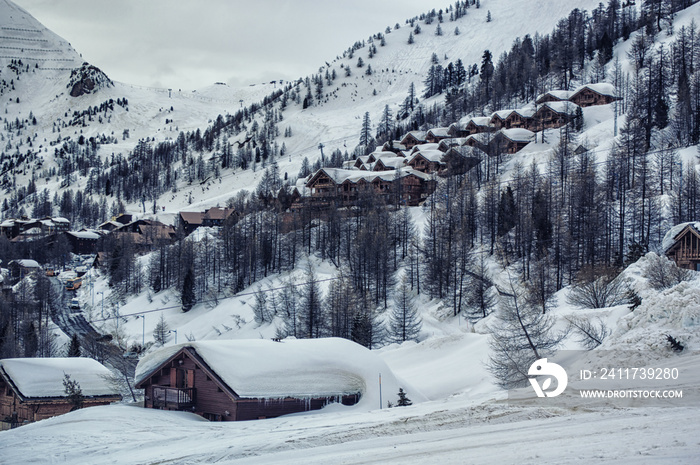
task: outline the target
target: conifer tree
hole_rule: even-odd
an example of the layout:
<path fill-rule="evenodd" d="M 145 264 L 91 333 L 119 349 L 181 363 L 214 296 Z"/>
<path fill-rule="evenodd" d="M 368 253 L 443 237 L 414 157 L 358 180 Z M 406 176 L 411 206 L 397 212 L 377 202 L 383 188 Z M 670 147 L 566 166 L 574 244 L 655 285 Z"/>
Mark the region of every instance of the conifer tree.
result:
<path fill-rule="evenodd" d="M 71 338 L 70 344 L 68 350 L 67 356 L 70 357 L 80 357 L 81 355 L 81 348 L 80 341 L 77 335 L 78 334 L 73 334 Z"/>
<path fill-rule="evenodd" d="M 193 307 L 196 302 L 195 288 L 195 284 L 194 271 L 190 266 L 187 271 L 185 275 L 183 283 L 181 296 L 182 308 L 183 312 L 187 312 Z"/>
<path fill-rule="evenodd" d="M 396 406 L 408 406 L 412 405 L 412 401 L 408 398 L 403 388 L 400 388 L 398 394 L 399 400 L 397 401 Z"/>
<path fill-rule="evenodd" d="M 157 345 L 161 346 L 165 345 L 168 341 L 170 337 L 169 332 L 169 327 L 167 323 L 164 318 L 164 316 L 161 312 L 160 318 L 158 322 L 153 331 L 153 338 Z"/>

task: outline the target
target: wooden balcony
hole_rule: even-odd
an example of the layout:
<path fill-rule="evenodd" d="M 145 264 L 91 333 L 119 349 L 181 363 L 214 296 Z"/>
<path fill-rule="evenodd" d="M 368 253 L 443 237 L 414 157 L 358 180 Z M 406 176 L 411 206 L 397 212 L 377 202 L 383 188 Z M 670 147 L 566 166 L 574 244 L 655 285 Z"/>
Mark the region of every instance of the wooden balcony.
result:
<path fill-rule="evenodd" d="M 195 388 L 176 388 L 164 386 L 154 386 L 152 396 L 153 408 L 177 409 L 178 410 L 189 409 L 194 405 L 196 392 Z"/>

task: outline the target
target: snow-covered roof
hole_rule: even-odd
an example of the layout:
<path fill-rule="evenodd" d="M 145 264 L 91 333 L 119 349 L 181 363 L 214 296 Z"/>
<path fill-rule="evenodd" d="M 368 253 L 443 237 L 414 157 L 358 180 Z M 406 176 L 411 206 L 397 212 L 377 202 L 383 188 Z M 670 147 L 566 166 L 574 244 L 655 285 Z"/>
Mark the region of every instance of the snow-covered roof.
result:
<path fill-rule="evenodd" d="M 509 129 L 504 129 L 500 131 L 504 136 L 513 141 L 528 142 L 534 140 L 534 133 L 526 129 L 520 128 L 513 128 Z"/>
<path fill-rule="evenodd" d="M 543 104 L 543 107 L 549 107 L 553 111 L 557 113 L 561 113 L 569 115 L 574 115 L 578 106 L 577 104 L 567 101 L 556 101 L 554 102 L 547 102 Z"/>
<path fill-rule="evenodd" d="M 449 137 L 449 132 L 448 134 L 449 127 L 440 127 L 438 128 L 432 128 L 427 132 L 430 134 L 435 137 Z"/>
<path fill-rule="evenodd" d="M 574 93 L 573 91 L 563 90 L 551 90 L 537 96 L 536 101 L 539 101 L 546 96 L 550 95 L 560 100 L 568 100 Z"/>
<path fill-rule="evenodd" d="M 596 92 L 602 95 L 617 97 L 615 92 L 615 88 L 613 84 L 605 83 L 595 83 L 593 84 L 587 84 L 579 87 L 573 92 L 572 96 L 578 93 L 584 89 L 587 88 Z"/>
<path fill-rule="evenodd" d="M 279 342 L 261 339 L 189 342 L 165 348 L 144 357 L 136 368 L 135 383 L 139 384 L 155 370 L 184 348 L 192 348 L 201 359 L 239 396 L 249 398 L 310 397 L 359 393 L 365 393 L 369 382 L 375 383 L 378 373 L 390 373 L 389 369 L 381 359 L 368 349 L 351 341 L 340 338 L 286 340 Z"/>
<path fill-rule="evenodd" d="M 411 152 L 410 153 L 412 154 L 418 151 L 431 150 L 438 150 L 439 148 L 439 143 L 426 143 L 424 144 L 420 144 L 413 147 Z"/>
<path fill-rule="evenodd" d="M 34 260 L 28 259 L 20 259 L 18 260 L 14 260 L 13 262 L 18 264 L 20 266 L 26 268 L 40 268 L 40 266 L 38 262 Z"/>
<path fill-rule="evenodd" d="M 63 381 L 65 374 L 70 375 L 71 379 L 77 381 L 84 396 L 119 396 L 118 392 L 103 378 L 112 374 L 105 366 L 90 358 L 71 357 L 67 358 L 20 358 L 0 360 L 0 373 L 14 385 L 24 398 L 43 398 L 66 397 Z"/>
<path fill-rule="evenodd" d="M 382 166 L 389 167 L 396 169 L 402 167 L 406 164 L 406 158 L 399 156 L 395 156 L 393 157 L 383 157 L 378 160 L 377 163 L 381 162 Z"/>
<path fill-rule="evenodd" d="M 96 240 L 102 237 L 98 234 L 94 232 L 84 231 L 71 231 L 67 233 L 79 239 L 87 239 Z"/>
<path fill-rule="evenodd" d="M 508 109 L 504 110 L 500 110 L 493 113 L 490 119 L 492 119 L 497 116 L 501 119 L 505 120 L 514 110 L 512 109 Z"/>
<path fill-rule="evenodd" d="M 9 220 L 6 220 L 1 223 L 0 222 L 0 227 L 6 228 L 11 227 L 12 227 L 15 225 L 15 221 L 11 219 L 7 219 Z"/>
<path fill-rule="evenodd" d="M 482 116 L 480 117 L 473 117 L 468 119 L 470 120 L 466 122 L 473 121 L 474 124 L 478 126 L 488 126 L 491 117 Z"/>
<path fill-rule="evenodd" d="M 527 118 L 531 118 L 535 113 L 535 106 L 533 105 L 529 105 L 515 110 L 513 112 L 523 117 Z"/>
<path fill-rule="evenodd" d="M 700 222 L 692 221 L 678 224 L 669 229 L 665 235 L 662 242 L 662 251 L 665 253 L 674 245 L 675 241 L 675 237 L 684 229 L 689 225 L 696 229 L 696 230 L 700 232 Z"/>
<path fill-rule="evenodd" d="M 62 217 L 55 217 L 51 220 L 55 223 L 69 223 L 71 222 L 67 219 Z"/>
<path fill-rule="evenodd" d="M 429 149 L 427 150 L 421 150 L 415 153 L 408 162 L 409 163 L 419 155 L 423 156 L 427 160 L 433 162 L 440 162 L 445 153 L 439 150 Z"/>

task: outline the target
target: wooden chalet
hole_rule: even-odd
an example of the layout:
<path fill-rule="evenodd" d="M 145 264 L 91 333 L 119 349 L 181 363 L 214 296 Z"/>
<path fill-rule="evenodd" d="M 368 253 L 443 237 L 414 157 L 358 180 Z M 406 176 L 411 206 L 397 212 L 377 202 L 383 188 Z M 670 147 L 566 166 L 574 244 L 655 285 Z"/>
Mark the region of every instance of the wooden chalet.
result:
<path fill-rule="evenodd" d="M 530 129 L 533 124 L 533 116 L 535 115 L 535 111 L 533 107 L 525 107 L 525 108 L 514 110 L 505 118 L 504 123 L 504 127 L 508 129 L 517 128 Z"/>
<path fill-rule="evenodd" d="M 531 142 L 534 141 L 535 136 L 533 132 L 525 129 L 503 129 L 497 133 L 489 143 L 489 154 L 495 154 L 502 153 L 513 154 L 519 151 Z"/>
<path fill-rule="evenodd" d="M 136 389 L 144 389 L 144 408 L 193 412 L 213 421 L 234 421 L 273 418 L 282 415 L 319 409 L 330 403 L 354 404 L 358 402 L 364 389 L 363 382 L 337 367 L 346 356 L 318 339 L 276 341 L 267 340 L 239 340 L 192 342 L 163 349 L 142 359 L 137 367 L 135 383 Z M 358 345 L 344 340 L 337 346 Z"/>
<path fill-rule="evenodd" d="M 507 110 L 503 110 L 494 112 L 490 118 L 489 122 L 489 126 L 496 130 L 501 129 L 506 127 L 506 121 L 508 117 L 514 110 L 511 109 Z"/>
<path fill-rule="evenodd" d="M 200 226 L 208 227 L 217 226 L 221 226 L 226 221 L 233 216 L 235 212 L 233 208 L 225 208 L 213 207 L 202 212 L 179 212 L 179 226 L 185 235 L 189 235 Z"/>
<path fill-rule="evenodd" d="M 83 407 L 104 405 L 121 400 L 121 395 L 104 379 L 112 373 L 98 361 L 88 358 L 74 358 L 21 358 L 0 360 L 0 422 L 5 427 L 13 427 L 67 413 L 75 407 L 67 397 L 63 381 L 66 374 L 81 386 Z"/>
<path fill-rule="evenodd" d="M 444 155 L 444 153 L 438 150 L 426 150 L 417 152 L 408 160 L 407 165 L 414 170 L 426 173 L 431 173 L 438 172 L 444 165 L 441 160 Z"/>
<path fill-rule="evenodd" d="M 400 144 L 406 147 L 406 149 L 411 149 L 417 145 L 425 144 L 427 141 L 426 136 L 426 132 L 422 131 L 411 131 L 404 136 L 400 142 Z"/>
<path fill-rule="evenodd" d="M 465 137 L 470 135 L 488 132 L 492 130 L 492 126 L 490 126 L 491 117 L 472 117 L 467 123 L 465 127 Z"/>
<path fill-rule="evenodd" d="M 474 149 L 464 146 L 462 147 L 452 147 L 443 156 L 442 161 L 444 164 L 444 173 L 447 175 L 455 175 L 464 174 L 476 166 L 481 162 L 481 158 L 473 154 Z"/>
<path fill-rule="evenodd" d="M 374 165 L 373 171 L 389 171 L 398 169 L 404 167 L 406 163 L 406 157 L 383 157 L 378 159 Z"/>
<path fill-rule="evenodd" d="M 604 105 L 612 103 L 617 100 L 622 100 L 619 96 L 615 95 L 615 89 L 612 84 L 604 83 L 597 83 L 593 84 L 588 84 L 578 88 L 568 100 L 582 107 L 585 107 L 597 105 Z"/>
<path fill-rule="evenodd" d="M 442 127 L 440 128 L 436 128 L 430 129 L 427 133 L 426 138 L 426 142 L 431 143 L 438 143 L 442 140 L 451 137 L 449 133 L 449 127 Z"/>
<path fill-rule="evenodd" d="M 700 223 L 693 222 L 691 223 L 685 223 L 675 227 L 675 230 L 680 229 L 677 233 L 673 230 L 670 235 L 671 242 L 666 248 L 664 252 L 667 257 L 672 260 L 681 268 L 700 271 L 700 230 L 697 228 L 700 227 Z"/>
<path fill-rule="evenodd" d="M 102 235 L 94 231 L 69 231 L 64 234 L 71 247 L 73 253 L 78 254 L 92 254 L 97 252 L 100 248 L 100 240 L 102 239 Z"/>
<path fill-rule="evenodd" d="M 0 223 L 0 233 L 5 235 L 9 239 L 17 239 L 17 241 L 32 240 L 40 237 L 44 237 L 65 232 L 70 228 L 70 221 L 61 217 L 47 217 L 40 219 L 36 219 L 24 217 L 17 219 L 6 219 Z"/>
<path fill-rule="evenodd" d="M 534 117 L 534 125 L 531 129 L 539 130 L 557 128 L 564 126 L 572 120 L 575 116 L 578 105 L 567 101 L 560 102 L 548 102 L 543 104 L 537 111 Z"/>
<path fill-rule="evenodd" d="M 13 260 L 8 263 L 7 267 L 10 273 L 10 282 L 14 284 L 18 282 L 27 276 L 33 273 L 37 273 L 41 271 L 41 267 L 37 261 L 29 259 L 20 259 L 18 260 Z"/>
<path fill-rule="evenodd" d="M 308 195 L 303 199 L 310 208 L 327 208 L 354 204 L 363 192 L 378 195 L 388 201 L 400 201 L 409 205 L 416 205 L 434 191 L 435 183 L 429 175 L 407 167 L 399 167 L 390 171 L 377 171 L 345 170 L 334 168 L 324 168 L 313 174 L 306 184 L 305 189 Z M 392 200 L 392 193 L 399 195 L 400 199 Z M 406 185 L 410 185 L 410 189 L 405 189 Z"/>

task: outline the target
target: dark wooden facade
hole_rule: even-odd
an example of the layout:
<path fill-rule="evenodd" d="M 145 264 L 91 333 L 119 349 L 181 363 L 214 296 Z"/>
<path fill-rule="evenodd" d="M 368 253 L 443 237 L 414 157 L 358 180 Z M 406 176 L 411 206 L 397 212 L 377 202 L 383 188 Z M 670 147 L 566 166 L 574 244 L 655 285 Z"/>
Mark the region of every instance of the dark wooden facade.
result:
<path fill-rule="evenodd" d="M 319 409 L 332 402 L 353 405 L 359 401 L 360 394 L 338 396 L 307 398 L 282 397 L 273 399 L 244 397 L 239 396 L 233 387 L 227 385 L 212 368 L 205 363 L 192 347 L 184 347 L 163 363 L 137 384 L 136 388 L 145 390 L 144 407 L 149 408 L 192 412 L 212 421 L 237 421 L 257 419 L 272 418 L 282 415 Z"/>
<path fill-rule="evenodd" d="M 609 104 L 619 99 L 619 97 L 602 94 L 588 87 L 585 86 L 578 91 L 568 100 L 582 107 L 585 107 L 597 105 L 604 105 Z"/>
<path fill-rule="evenodd" d="M 675 236 L 673 245 L 666 250 L 666 256 L 675 261 L 678 267 L 691 270 L 700 271 L 700 231 L 691 225 L 688 225 Z"/>

